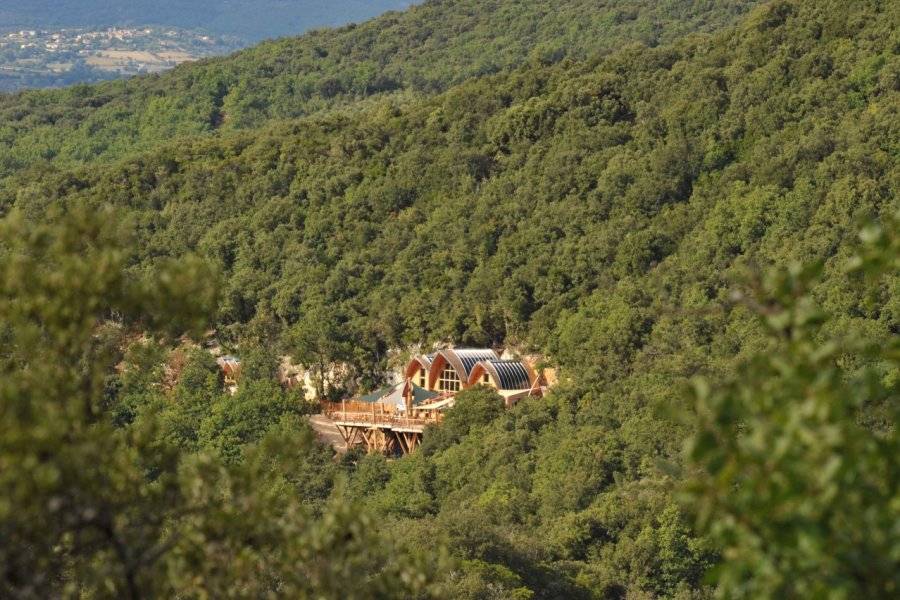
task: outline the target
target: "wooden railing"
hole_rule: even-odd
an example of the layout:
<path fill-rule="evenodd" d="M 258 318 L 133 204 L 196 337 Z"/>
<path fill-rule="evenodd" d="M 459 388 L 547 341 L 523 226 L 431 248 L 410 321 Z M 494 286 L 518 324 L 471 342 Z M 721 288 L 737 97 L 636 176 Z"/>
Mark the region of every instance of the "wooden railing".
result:
<path fill-rule="evenodd" d="M 430 424 L 440 423 L 443 419 L 443 414 L 439 411 L 430 410 L 414 409 L 411 416 L 407 416 L 404 411 L 397 410 L 394 406 L 377 403 L 370 403 L 355 401 L 345 401 L 343 402 L 322 402 L 322 412 L 333 420 L 348 423 L 360 423 L 385 426 L 396 428 L 413 427 L 423 427 Z"/>

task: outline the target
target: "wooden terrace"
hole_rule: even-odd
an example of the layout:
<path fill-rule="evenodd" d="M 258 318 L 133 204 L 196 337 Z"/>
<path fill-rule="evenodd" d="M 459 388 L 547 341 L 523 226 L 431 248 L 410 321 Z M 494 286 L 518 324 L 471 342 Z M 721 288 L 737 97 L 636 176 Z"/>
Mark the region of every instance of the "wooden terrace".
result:
<path fill-rule="evenodd" d="M 349 449 L 355 446 L 363 446 L 369 453 L 378 452 L 389 455 L 408 454 L 414 451 L 420 444 L 425 427 L 442 422 L 443 414 L 438 410 L 428 408 L 440 402 L 435 402 L 415 407 L 411 412 L 411 416 L 406 416 L 406 411 L 401 411 L 390 405 L 355 401 L 345 401 L 336 403 L 322 403 L 322 410 L 334 423 Z"/>

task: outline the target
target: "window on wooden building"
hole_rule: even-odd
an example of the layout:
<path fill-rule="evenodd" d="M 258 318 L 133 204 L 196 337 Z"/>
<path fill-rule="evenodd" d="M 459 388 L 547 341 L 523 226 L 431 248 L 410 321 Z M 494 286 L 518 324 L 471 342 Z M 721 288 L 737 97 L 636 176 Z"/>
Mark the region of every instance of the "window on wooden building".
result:
<path fill-rule="evenodd" d="M 418 382 L 419 387 L 425 388 L 426 386 L 426 369 L 422 368 L 419 371 L 419 379 L 418 377 L 419 384 Z"/>
<path fill-rule="evenodd" d="M 442 391 L 460 391 L 460 382 L 453 367 L 448 365 L 441 371 L 438 382 L 438 389 Z"/>

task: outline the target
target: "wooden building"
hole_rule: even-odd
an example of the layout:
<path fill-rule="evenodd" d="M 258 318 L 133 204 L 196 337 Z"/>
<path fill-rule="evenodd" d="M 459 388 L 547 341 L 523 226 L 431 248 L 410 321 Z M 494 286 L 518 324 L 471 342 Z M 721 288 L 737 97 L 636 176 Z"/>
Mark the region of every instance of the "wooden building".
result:
<path fill-rule="evenodd" d="M 323 412 L 332 419 L 348 447 L 361 446 L 370 452 L 379 452 L 391 455 L 411 453 L 419 446 L 426 426 L 440 423 L 443 419 L 443 412 L 454 405 L 456 393 L 476 385 L 484 385 L 494 388 L 509 408 L 525 397 L 542 395 L 548 383 L 546 374 L 535 369 L 533 362 L 526 359 L 504 359 L 491 349 L 445 349 L 432 354 L 415 356 L 407 364 L 402 381 L 354 400 L 337 403 L 322 402 Z"/>
<path fill-rule="evenodd" d="M 523 397 L 540 394 L 547 384 L 545 376 L 536 370 L 530 361 L 517 359 L 503 359 L 492 349 L 445 349 L 432 354 L 415 356 L 409 362 L 405 370 L 406 383 L 439 393 L 454 393 L 478 384 L 487 385 L 496 389 L 506 400 L 507 406 L 511 406 Z"/>

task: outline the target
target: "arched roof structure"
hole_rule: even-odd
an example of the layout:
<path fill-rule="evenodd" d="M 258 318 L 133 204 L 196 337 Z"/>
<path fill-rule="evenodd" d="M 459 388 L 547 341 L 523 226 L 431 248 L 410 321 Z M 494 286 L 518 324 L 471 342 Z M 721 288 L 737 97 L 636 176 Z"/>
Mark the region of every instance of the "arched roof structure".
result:
<path fill-rule="evenodd" d="M 533 381 L 531 373 L 522 361 L 514 360 L 482 360 L 471 371 L 467 384 L 472 385 L 476 384 L 485 372 L 490 376 L 499 390 L 524 390 L 532 387 Z"/>
<path fill-rule="evenodd" d="M 456 373 L 461 386 L 465 386 L 473 369 L 478 362 L 485 360 L 498 360 L 499 356 L 492 349 L 446 349 L 437 353 L 431 365 L 429 377 L 429 388 L 433 388 L 441 372 L 446 364 L 450 365 Z"/>
<path fill-rule="evenodd" d="M 426 355 L 418 355 L 412 358 L 410 362 L 407 366 L 405 374 L 406 378 L 410 378 L 414 376 L 419 369 L 425 369 L 426 373 L 430 371 L 435 355 L 434 353 Z"/>

